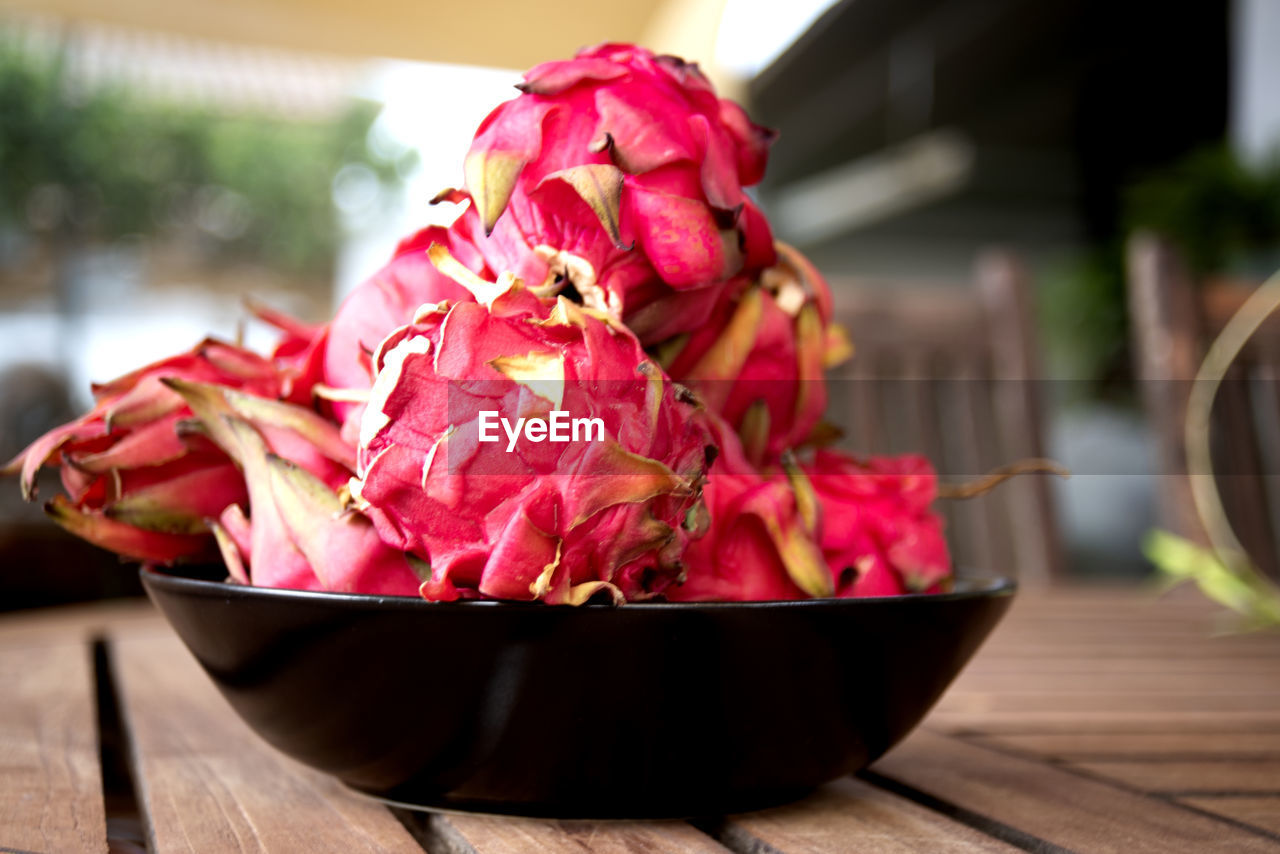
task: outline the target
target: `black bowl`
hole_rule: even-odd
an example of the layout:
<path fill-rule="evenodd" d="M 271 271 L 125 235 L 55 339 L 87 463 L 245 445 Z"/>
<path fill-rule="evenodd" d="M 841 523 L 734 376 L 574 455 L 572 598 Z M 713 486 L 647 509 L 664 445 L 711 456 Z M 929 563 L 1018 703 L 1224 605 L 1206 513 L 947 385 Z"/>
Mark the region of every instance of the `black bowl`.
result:
<path fill-rule="evenodd" d="M 907 734 L 934 703 L 1006 611 L 1015 587 L 1010 581 L 971 582 L 950 594 L 800 602 L 592 605 L 576 608 L 505 602 L 431 603 L 416 599 L 255 588 L 143 570 L 141 578 L 149 594 L 237 712 L 267 741 L 286 754 L 370 795 L 412 806 L 560 817 L 657 818 L 720 814 L 782 803 L 872 762 Z"/>

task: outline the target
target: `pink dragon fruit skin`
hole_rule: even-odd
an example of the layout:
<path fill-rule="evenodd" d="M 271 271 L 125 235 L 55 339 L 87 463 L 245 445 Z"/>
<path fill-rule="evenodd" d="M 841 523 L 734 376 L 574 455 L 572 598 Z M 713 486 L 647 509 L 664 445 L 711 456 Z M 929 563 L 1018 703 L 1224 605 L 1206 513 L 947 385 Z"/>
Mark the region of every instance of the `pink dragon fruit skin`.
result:
<path fill-rule="evenodd" d="M 190 412 L 179 395 L 162 382 L 167 377 L 187 377 L 197 381 L 226 383 L 267 397 L 281 394 L 281 374 L 270 360 L 229 344 L 207 339 L 189 352 L 160 361 L 95 388 L 96 406 L 81 419 L 53 430 L 35 441 L 6 467 L 6 471 L 20 473 L 24 497 L 33 500 L 36 474 L 44 464 L 59 464 L 66 496 L 56 496 L 48 506 L 51 517 L 78 535 L 111 550 L 136 559 L 164 562 L 213 555 L 213 540 L 202 520 L 217 516 L 228 504 L 241 503 L 247 498 L 243 479 L 234 465 L 207 438 L 189 429 Z"/>
<path fill-rule="evenodd" d="M 798 251 L 778 243 L 779 264 L 764 270 L 756 280 L 739 280 L 723 290 L 711 320 L 685 338 L 657 345 L 654 349 L 668 373 L 697 392 L 709 408 L 721 415 L 740 433 L 748 460 L 757 466 L 776 465 L 784 451 L 802 446 L 810 437 L 828 403 L 823 371 L 846 359 L 852 351 L 842 329 L 832 322 L 832 299 L 826 281 Z"/>
<path fill-rule="evenodd" d="M 236 580 L 261 586 L 392 595 L 415 595 L 421 583 L 410 558 L 380 541 L 369 519 L 345 509 L 341 492 L 354 466 L 354 450 L 340 439 L 337 426 L 298 406 L 248 397 L 217 385 L 170 380 L 206 431 L 242 471 L 248 493 L 248 517 L 241 504 L 228 504 L 210 526 L 228 570 Z"/>
<path fill-rule="evenodd" d="M 790 600 L 833 595 L 833 579 L 817 540 L 822 516 L 811 489 L 801 473 L 762 472 L 749 462 L 736 435 L 722 419 L 709 416 L 719 453 L 703 490 L 709 517 L 707 534 L 687 546 L 684 581 L 667 589 L 666 598 L 672 601 L 737 601 Z"/>
<path fill-rule="evenodd" d="M 855 458 L 831 450 L 819 450 L 810 463 L 804 466 L 823 506 L 824 522 L 821 545 L 829 563 L 837 570 L 837 596 L 891 595 L 908 592 L 935 592 L 950 587 L 951 564 L 940 518 L 930 507 L 937 495 L 936 475 L 928 461 L 919 455 Z"/>
<path fill-rule="evenodd" d="M 155 563 L 213 559 L 220 554 L 235 581 L 270 586 L 415 595 L 420 582 L 405 555 L 381 544 L 367 519 L 342 517 L 338 489 L 346 485 L 355 466 L 355 448 L 342 442 L 337 426 L 303 403 L 309 403 L 326 329 L 306 326 L 265 308 L 254 312 L 286 332 L 271 359 L 214 339 L 204 341 L 191 351 L 157 362 L 94 389 L 99 402 L 90 413 L 41 437 L 5 468 L 20 475 L 24 496 L 33 500 L 36 473 L 44 464 L 59 464 L 66 495 L 55 496 L 47 505 L 49 516 L 74 534 L 125 557 Z"/>
<path fill-rule="evenodd" d="M 720 454 L 703 490 L 710 518 L 707 535 L 687 547 L 685 581 L 665 591 L 671 601 L 725 601 L 784 600 L 828 596 L 847 598 L 948 590 L 951 568 L 940 518 L 929 508 L 936 496 L 936 478 L 927 461 L 918 456 L 855 458 L 822 449 L 803 465 L 786 456 L 781 468 L 761 471 L 749 463 L 736 436 L 721 419 L 711 418 Z"/>
<path fill-rule="evenodd" d="M 526 73 L 520 96 L 497 107 L 481 125 L 463 167 L 473 208 L 462 218 L 491 270 L 512 270 L 531 286 L 557 279 L 572 285 L 588 304 L 619 316 L 646 345 L 697 327 L 714 304 L 716 288 L 737 274 L 750 274 L 773 263 L 774 252 L 768 224 L 742 189 L 759 181 L 773 134 L 751 123 L 738 105 L 719 99 L 695 65 L 628 45 L 608 44 L 581 51 L 574 59 L 543 64 Z"/>
<path fill-rule="evenodd" d="M 551 307 L 509 277 L 481 301 L 425 306 L 412 323 L 387 337 L 376 356 L 377 376 L 362 426 L 358 474 L 350 489 L 355 502 L 373 521 L 384 541 L 430 562 L 431 575 L 421 592 L 431 600 L 478 596 L 577 604 L 604 590 L 620 601 L 652 597 L 681 575 L 684 546 L 692 536 L 711 439 L 694 405 L 677 399 L 678 394 L 625 329 L 562 298 Z M 478 441 L 480 411 L 493 411 L 513 420 L 520 415 L 546 418 L 553 409 L 602 421 L 603 431 L 590 441 L 519 443 Z"/>

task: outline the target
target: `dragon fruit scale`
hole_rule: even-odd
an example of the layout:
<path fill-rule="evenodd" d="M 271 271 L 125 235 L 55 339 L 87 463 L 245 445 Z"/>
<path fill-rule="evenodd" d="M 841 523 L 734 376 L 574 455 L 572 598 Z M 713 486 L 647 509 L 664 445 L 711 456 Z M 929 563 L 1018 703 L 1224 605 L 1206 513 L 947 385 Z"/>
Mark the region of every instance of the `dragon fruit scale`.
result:
<path fill-rule="evenodd" d="M 937 496 L 937 477 L 929 461 L 920 455 L 858 458 L 823 448 L 803 467 L 824 509 L 824 527 L 820 542 L 829 564 L 844 573 L 837 577 L 836 596 L 889 595 L 911 592 L 936 592 L 949 588 L 952 570 L 940 516 L 930 508 Z"/>
<path fill-rule="evenodd" d="M 97 404 L 85 417 L 44 434 L 8 464 L 5 470 L 20 473 L 24 498 L 35 499 L 35 474 L 46 464 L 59 464 L 65 495 L 55 496 L 47 507 L 54 520 L 84 538 L 131 558 L 164 562 L 208 556 L 214 543 L 205 519 L 217 517 L 228 505 L 243 504 L 248 499 L 244 479 L 232 461 L 200 430 L 182 396 L 168 384 L 175 379 L 219 384 L 236 389 L 248 399 L 281 397 L 288 377 L 270 360 L 233 345 L 210 339 L 185 353 L 155 363 L 94 388 Z M 309 449 L 317 437 L 301 440 Z"/>
<path fill-rule="evenodd" d="M 166 383 L 182 397 L 207 436 L 221 448 L 244 475 L 248 505 L 230 504 L 208 524 L 231 576 L 243 583 L 297 589 L 400 595 L 415 595 L 420 587 L 419 568 L 410 556 L 381 542 L 370 520 L 345 508 L 342 494 L 355 466 L 355 449 L 342 440 L 337 425 L 300 406 L 251 397 L 219 385 L 171 379 Z"/>
<path fill-rule="evenodd" d="M 707 535 L 686 549 L 686 581 L 666 591 L 671 601 L 780 600 L 819 597 L 865 597 L 948 590 L 952 570 L 939 516 L 930 509 L 938 491 L 932 466 L 921 456 L 855 458 L 835 451 L 819 450 L 804 461 L 785 453 L 779 465 L 762 469 L 749 462 L 738 438 L 723 420 L 710 416 L 720 455 L 703 491 L 711 521 Z"/>
<path fill-rule="evenodd" d="M 815 493 L 802 472 L 788 462 L 788 470 L 763 471 L 749 462 L 734 431 L 721 419 L 712 415 L 709 420 L 720 452 L 703 492 L 710 520 L 708 533 L 687 547 L 685 580 L 667 591 L 666 598 L 673 601 L 789 600 L 834 595 L 833 575 L 819 544 L 822 519 Z"/>
<path fill-rule="evenodd" d="M 35 474 L 46 464 L 58 464 L 66 495 L 55 496 L 45 507 L 55 521 L 84 539 L 129 558 L 153 563 L 222 559 L 231 577 L 242 583 L 301 589 L 415 593 L 420 583 L 409 560 L 378 541 L 368 520 L 334 518 L 342 510 L 337 490 L 346 484 L 355 465 L 355 449 L 342 441 L 337 426 L 310 408 L 310 381 L 323 332 L 259 308 L 263 317 L 286 330 L 272 360 L 231 344 L 209 339 L 186 353 L 165 359 L 95 388 L 97 404 L 88 414 L 37 439 L 5 468 L 20 475 L 24 497 L 35 499 Z"/>
<path fill-rule="evenodd" d="M 797 250 L 778 242 L 778 263 L 761 272 L 755 280 L 740 280 L 720 293 L 720 300 L 709 321 L 691 334 L 679 336 L 651 348 L 664 368 L 676 380 L 696 391 L 707 406 L 725 418 L 739 432 L 747 459 L 753 466 L 776 465 L 784 452 L 807 444 L 827 407 L 825 371 L 847 359 L 853 351 L 841 327 L 832 322 L 832 299 L 826 281 Z"/>
<path fill-rule="evenodd" d="M 611 312 L 648 345 L 698 326 L 714 306 L 717 288 L 738 274 L 751 275 L 773 263 L 774 251 L 769 224 L 742 189 L 760 181 L 773 133 L 751 123 L 738 105 L 718 98 L 696 65 L 629 45 L 607 44 L 581 51 L 573 59 L 542 64 L 525 74 L 520 96 L 497 107 L 481 125 L 463 165 L 471 207 L 458 221 L 493 270 L 511 270 L 533 286 L 545 283 L 572 289 L 590 306 Z"/>
<path fill-rule="evenodd" d="M 714 446 L 697 406 L 650 361 L 633 335 L 611 319 L 561 297 L 549 305 L 508 274 L 495 283 L 470 276 L 438 246 L 432 256 L 471 288 L 479 300 L 423 306 L 411 323 L 387 337 L 375 355 L 376 379 L 362 420 L 357 474 L 349 487 L 353 503 L 373 520 L 384 540 L 429 562 L 431 575 L 421 591 L 430 600 L 482 597 L 578 604 L 605 590 L 617 601 L 653 598 L 682 577 L 685 544 L 701 532 L 700 492 Z M 554 437 L 556 418 L 568 414 L 587 423 L 583 433 Z"/>

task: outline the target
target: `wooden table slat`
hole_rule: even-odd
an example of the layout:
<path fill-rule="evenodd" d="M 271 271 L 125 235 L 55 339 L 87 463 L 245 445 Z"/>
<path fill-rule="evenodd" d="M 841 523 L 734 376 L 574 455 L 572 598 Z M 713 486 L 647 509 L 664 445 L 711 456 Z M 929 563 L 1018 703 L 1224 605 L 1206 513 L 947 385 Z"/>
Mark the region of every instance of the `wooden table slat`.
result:
<path fill-rule="evenodd" d="M 1201 852 L 1215 850 L 1242 852 L 1279 852 L 1280 844 L 1263 836 L 1150 797 L 1032 760 L 1002 753 L 922 729 L 873 766 L 873 770 L 934 797 L 1008 825 L 1056 845 L 1077 851 L 1166 854 L 1173 851 Z"/>
<path fill-rule="evenodd" d="M 696 854 L 729 854 L 726 848 L 685 822 L 610 822 L 552 821 L 495 816 L 450 814 L 434 816 L 427 820 L 432 838 L 444 844 L 450 854 L 554 854 L 566 851 L 588 851 L 594 854 L 663 854 L 674 851 Z"/>
<path fill-rule="evenodd" d="M 1250 796 L 1208 797 L 1184 797 L 1178 799 L 1181 803 L 1265 830 L 1280 837 L 1280 796 Z"/>
<path fill-rule="evenodd" d="M 171 634 L 171 629 L 148 599 L 120 599 L 0 614 L 0 648 L 12 649 L 21 647 L 89 641 L 107 634 L 117 637 L 144 635 L 150 636 Z"/>
<path fill-rule="evenodd" d="M 1138 732 L 1126 733 L 1091 733 L 1085 732 L 993 735 L 976 739 L 981 743 L 1055 760 L 1171 756 L 1179 757 L 1230 758 L 1249 756 L 1280 758 L 1280 732 L 1209 731 L 1195 734 Z"/>
<path fill-rule="evenodd" d="M 1021 673 L 992 673 L 988 671 L 966 672 L 964 681 L 958 686 L 961 693 L 997 693 L 1002 695 L 1055 694 L 1066 692 L 1084 698 L 1112 698 L 1119 694 L 1136 697 L 1199 694 L 1257 696 L 1274 700 L 1280 696 L 1280 663 L 1272 673 L 1239 673 L 1223 672 L 1198 674 L 1190 678 L 1184 673 L 1169 673 L 1152 670 L 1142 673 L 1057 673 L 1047 676 L 1031 676 Z"/>
<path fill-rule="evenodd" d="M 238 718 L 174 635 L 162 638 L 128 638 L 113 645 L 112 652 L 126 726 L 132 739 L 145 821 L 149 822 L 153 854 L 173 852 L 416 852 L 423 849 L 385 806 L 354 795 L 328 776 L 299 765 L 270 749 Z"/>
<path fill-rule="evenodd" d="M 86 643 L 66 643 L 32 648 L 0 648 L 0 814 L 0 846 L 27 851 L 70 852 L 107 852 L 106 824 L 96 730 L 96 693 L 91 647 Z"/>
<path fill-rule="evenodd" d="M 796 804 L 730 818 L 723 829 L 723 836 L 736 851 L 783 851 L 789 854 L 819 854 L 853 849 L 898 854 L 909 852 L 934 852 L 952 854 L 963 852 L 1011 852 L 1019 849 L 992 836 L 863 781 L 849 778 L 824 787 L 819 793 Z"/>
<path fill-rule="evenodd" d="M 1114 641 L 1096 640 L 1072 642 L 1029 635 L 1022 638 L 1001 634 L 996 637 L 1001 641 L 984 651 L 984 657 L 991 659 L 1005 658 L 1024 661 L 1046 659 L 1086 659 L 1101 660 L 1111 657 L 1134 657 L 1158 661 L 1181 658 L 1231 658 L 1275 661 L 1277 645 L 1269 639 L 1234 639 L 1229 643 L 1221 639 L 1213 643 L 1191 640 Z"/>
<path fill-rule="evenodd" d="M 1054 691 L 998 692 L 969 690 L 959 685 L 938 707 L 938 712 L 1016 713 L 1030 718 L 1037 715 L 1071 713 L 1079 714 L 1176 713 L 1192 714 L 1247 713 L 1280 722 L 1280 692 L 1238 693 L 1223 692 L 1202 694 L 1189 685 L 1184 691 L 1141 694 L 1130 694 L 1118 691 L 1110 694 L 1093 695 L 1070 691 Z"/>
<path fill-rule="evenodd" d="M 1095 775 L 1118 781 L 1143 791 L 1163 793 L 1191 792 L 1202 793 L 1264 793 L 1280 796 L 1280 759 L 1243 759 L 1223 761 L 1093 761 L 1072 763 L 1074 767 Z"/>
<path fill-rule="evenodd" d="M 1275 678 L 1280 667 L 1280 654 L 1266 657 L 1248 658 L 1226 656 L 1214 658 L 1147 657 L 1061 658 L 1035 660 L 988 655 L 985 651 L 964 671 L 966 681 L 976 675 L 1015 674 L 1030 680 L 1049 682 L 1060 674 L 1070 675 L 1089 674 L 1143 674 L 1147 673 L 1168 674 L 1195 679 L 1205 675 L 1224 673 L 1253 675 L 1261 679 Z"/>
<path fill-rule="evenodd" d="M 926 719 L 930 727 L 937 730 L 968 733 L 975 732 L 1001 733 L 1012 732 L 1162 732 L 1245 731 L 1280 732 L 1280 711 L 1230 711 L 1219 708 L 1197 708 L 1189 703 L 1182 711 L 1137 707 L 1125 711 L 1102 708 L 1088 709 L 1055 709 L 1045 702 L 1038 708 L 993 709 L 979 701 L 962 708 L 941 708 Z"/>

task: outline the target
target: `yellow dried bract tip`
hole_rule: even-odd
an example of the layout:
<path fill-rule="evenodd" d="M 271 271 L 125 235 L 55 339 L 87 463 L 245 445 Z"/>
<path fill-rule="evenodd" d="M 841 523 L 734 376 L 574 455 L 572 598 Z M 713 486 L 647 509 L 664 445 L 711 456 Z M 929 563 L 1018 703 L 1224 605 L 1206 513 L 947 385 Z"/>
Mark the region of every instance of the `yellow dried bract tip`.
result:
<path fill-rule="evenodd" d="M 464 175 L 467 187 L 482 221 L 486 235 L 490 235 L 498 219 L 505 210 L 520 173 L 526 164 L 524 159 L 508 152 L 492 151 L 480 151 L 469 154 L 464 161 Z"/>

